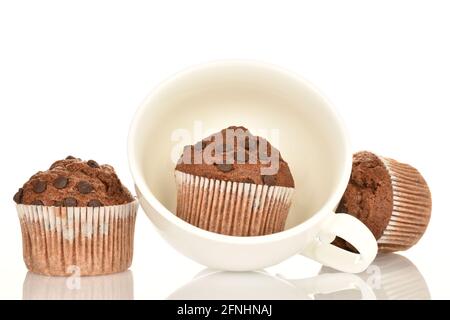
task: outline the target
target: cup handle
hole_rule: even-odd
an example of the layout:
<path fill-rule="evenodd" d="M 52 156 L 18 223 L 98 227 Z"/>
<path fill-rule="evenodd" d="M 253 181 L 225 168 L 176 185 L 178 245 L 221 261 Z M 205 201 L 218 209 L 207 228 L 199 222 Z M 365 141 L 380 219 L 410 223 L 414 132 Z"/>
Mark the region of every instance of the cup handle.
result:
<path fill-rule="evenodd" d="M 372 233 L 360 220 L 348 214 L 338 213 L 332 213 L 323 224 L 319 233 L 315 238 L 302 253 L 304 255 L 322 264 L 343 272 L 352 273 L 358 273 L 365 270 L 375 258 L 378 250 L 377 242 Z M 338 236 L 348 242 L 360 252 L 358 253 L 349 252 L 331 244 L 334 239 Z"/>
<path fill-rule="evenodd" d="M 334 273 L 332 274 L 322 274 L 312 278 L 297 280 L 288 280 L 294 285 L 304 290 L 309 295 L 337 293 L 344 290 L 355 289 L 361 293 L 361 300 L 376 300 L 377 298 L 370 285 L 358 276 L 353 274 L 345 273 Z"/>

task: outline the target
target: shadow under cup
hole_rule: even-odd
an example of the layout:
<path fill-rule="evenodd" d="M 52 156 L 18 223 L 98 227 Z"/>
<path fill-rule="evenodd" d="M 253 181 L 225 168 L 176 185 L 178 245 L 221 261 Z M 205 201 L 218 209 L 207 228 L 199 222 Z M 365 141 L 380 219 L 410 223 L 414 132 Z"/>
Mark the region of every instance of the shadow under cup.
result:
<path fill-rule="evenodd" d="M 341 197 L 350 175 L 351 157 L 346 134 L 340 119 L 326 101 L 309 85 L 291 74 L 270 66 L 253 63 L 228 62 L 213 64 L 183 72 L 162 85 L 150 95 L 138 112 L 132 127 L 135 135 L 129 147 L 134 159 L 135 176 L 141 176 L 143 183 L 137 187 L 145 194 L 144 187 L 167 209 L 175 215 L 176 209 L 176 188 L 174 176 L 175 162 L 181 153 L 185 144 L 192 144 L 210 134 L 232 125 L 247 127 L 253 134 L 268 133 L 265 137 L 279 149 L 282 156 L 288 163 L 295 181 L 295 191 L 286 225 L 287 230 L 302 223 L 325 207 L 329 210 L 333 210 Z M 177 141 L 183 135 L 189 137 L 188 141 Z M 269 135 L 276 132 L 276 140 Z M 200 127 L 203 132 L 195 132 Z"/>

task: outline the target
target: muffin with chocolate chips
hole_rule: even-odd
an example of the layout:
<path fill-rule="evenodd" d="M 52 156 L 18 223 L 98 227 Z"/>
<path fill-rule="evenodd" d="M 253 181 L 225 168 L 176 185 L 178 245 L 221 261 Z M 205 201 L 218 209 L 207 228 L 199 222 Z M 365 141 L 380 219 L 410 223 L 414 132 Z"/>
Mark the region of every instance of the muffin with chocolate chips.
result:
<path fill-rule="evenodd" d="M 186 221 L 196 226 L 206 230 L 227 235 L 240 236 L 257 236 L 283 231 L 289 210 L 294 189 L 294 181 L 287 162 L 282 158 L 278 150 L 264 139 L 260 137 L 252 135 L 247 128 L 232 126 L 210 136 L 193 145 L 186 146 L 175 169 L 175 174 L 177 186 L 177 216 Z"/>
<path fill-rule="evenodd" d="M 95 160 L 83 161 L 70 156 L 65 159 L 57 161 L 46 171 L 39 172 L 32 176 L 16 194 L 14 200 L 19 204 L 64 207 L 95 207 L 119 205 L 130 203 L 134 200 L 129 191 L 124 187 L 111 166 L 107 165 L 99 165 Z"/>
<path fill-rule="evenodd" d="M 29 270 L 37 273 L 49 275 L 68 275 L 78 271 L 81 275 L 96 275 L 124 271 L 131 265 L 133 248 L 134 223 L 137 210 L 137 203 L 129 191 L 122 184 L 112 167 L 108 165 L 100 165 L 94 160 L 86 161 L 70 156 L 52 164 L 48 170 L 39 172 L 32 176 L 14 196 L 22 228 L 24 260 Z"/>
<path fill-rule="evenodd" d="M 432 206 L 432 199 L 430 190 L 424 178 L 419 171 L 410 165 L 366 151 L 354 153 L 353 158 L 352 172 L 350 181 L 336 211 L 350 214 L 362 221 L 372 232 L 378 243 L 379 251 L 384 253 L 407 250 L 418 242 L 426 230 L 431 216 Z M 356 251 L 351 245 L 339 238 L 335 240 L 335 244 L 344 249 Z"/>

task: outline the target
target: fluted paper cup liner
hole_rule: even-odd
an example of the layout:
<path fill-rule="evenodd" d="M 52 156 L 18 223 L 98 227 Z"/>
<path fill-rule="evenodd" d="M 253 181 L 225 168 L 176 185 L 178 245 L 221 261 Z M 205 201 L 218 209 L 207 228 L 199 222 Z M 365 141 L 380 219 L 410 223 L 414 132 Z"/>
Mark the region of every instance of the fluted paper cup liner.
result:
<path fill-rule="evenodd" d="M 132 262 L 135 219 L 139 203 L 135 201 L 124 205 L 98 207 L 94 208 L 88 207 L 57 207 L 26 205 L 21 204 L 17 205 L 17 209 L 21 225 L 23 245 L 23 255 L 26 266 L 32 272 L 47 275 L 99 275 L 120 272 L 128 269 Z"/>
<path fill-rule="evenodd" d="M 261 185 L 248 183 L 225 181 L 196 176 L 177 171 L 175 173 L 177 188 L 177 216 L 189 223 L 205 230 L 227 235 L 238 236 L 256 236 L 270 234 L 283 231 L 289 210 L 294 189 L 286 187 Z"/>
<path fill-rule="evenodd" d="M 428 225 L 430 219 L 432 206 L 431 194 L 426 182 L 420 173 L 413 167 L 395 160 L 378 156 L 390 174 L 393 194 L 393 205 L 392 214 L 388 224 L 381 237 L 377 240 L 380 252 L 392 252 L 401 250 L 405 250 L 417 243 L 424 233 Z"/>

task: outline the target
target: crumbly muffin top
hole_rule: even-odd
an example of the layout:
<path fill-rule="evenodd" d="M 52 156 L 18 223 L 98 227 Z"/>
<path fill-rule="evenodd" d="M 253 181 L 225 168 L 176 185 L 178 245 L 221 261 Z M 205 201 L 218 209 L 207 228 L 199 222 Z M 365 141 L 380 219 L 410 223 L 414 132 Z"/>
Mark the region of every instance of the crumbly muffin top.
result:
<path fill-rule="evenodd" d="M 47 171 L 41 171 L 32 176 L 14 196 L 14 200 L 17 204 L 36 205 L 67 207 L 95 207 L 117 205 L 125 204 L 134 201 L 133 197 L 126 187 L 124 187 L 111 165 L 100 165 L 94 160 L 85 161 L 68 155 L 67 159 L 55 161 Z"/>
<path fill-rule="evenodd" d="M 351 177 L 350 181 L 337 209 L 337 212 L 342 212 L 350 214 L 356 217 L 364 223 L 372 232 L 377 240 L 381 237 L 390 220 L 393 208 L 393 193 L 390 174 L 379 157 L 370 152 L 362 151 L 353 155 L 353 161 Z"/>
<path fill-rule="evenodd" d="M 273 186 L 294 187 L 294 181 L 287 162 L 281 157 L 280 152 L 262 137 L 252 135 L 249 130 L 241 126 L 231 126 L 198 142 L 194 145 L 186 145 L 175 169 L 178 171 L 198 176 L 226 181 L 250 183 Z"/>

